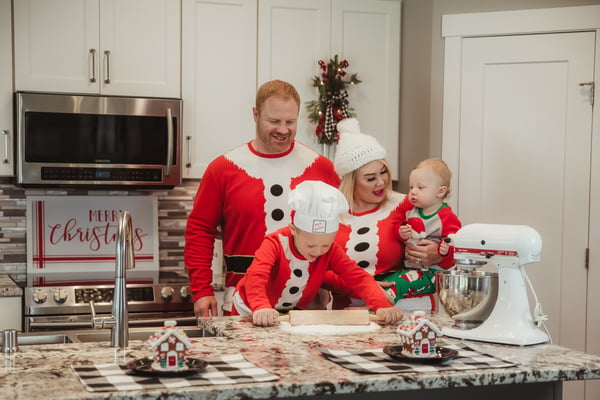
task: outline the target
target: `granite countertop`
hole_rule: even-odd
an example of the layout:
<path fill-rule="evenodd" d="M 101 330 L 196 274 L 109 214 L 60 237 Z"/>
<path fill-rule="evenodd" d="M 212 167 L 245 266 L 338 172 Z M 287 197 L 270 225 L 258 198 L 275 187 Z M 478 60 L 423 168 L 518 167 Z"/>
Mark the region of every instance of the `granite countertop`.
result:
<path fill-rule="evenodd" d="M 600 379 L 600 357 L 549 344 L 522 347 L 470 342 L 476 348 L 503 359 L 518 363 L 516 367 L 458 371 L 380 374 L 362 374 L 351 371 L 326 359 L 317 349 L 323 347 L 342 349 L 372 349 L 399 342 L 394 327 L 384 326 L 375 332 L 349 335 L 311 335 L 286 332 L 278 327 L 253 327 L 248 318 L 234 317 L 218 317 L 201 321 L 201 326 L 223 336 L 192 339 L 194 357 L 200 358 L 226 354 L 242 354 L 249 361 L 280 377 L 277 381 L 247 384 L 199 386 L 158 390 L 138 390 L 115 392 L 88 392 L 73 371 L 72 365 L 99 363 L 127 364 L 130 360 L 151 356 L 149 345 L 142 341 L 130 341 L 128 349 L 120 350 L 111 348 L 108 342 L 37 345 L 21 346 L 15 354 L 0 354 L 0 399 L 26 398 L 31 399 L 101 399 L 109 397 L 117 399 L 159 399 L 176 394 L 178 399 L 207 398 L 216 400 L 238 398 L 258 399 L 363 392 L 401 391 L 410 390 L 561 381 L 568 380 Z"/>
<path fill-rule="evenodd" d="M 23 289 L 17 285 L 10 277 L 8 273 L 0 272 L 0 297 L 18 297 L 23 295 Z"/>

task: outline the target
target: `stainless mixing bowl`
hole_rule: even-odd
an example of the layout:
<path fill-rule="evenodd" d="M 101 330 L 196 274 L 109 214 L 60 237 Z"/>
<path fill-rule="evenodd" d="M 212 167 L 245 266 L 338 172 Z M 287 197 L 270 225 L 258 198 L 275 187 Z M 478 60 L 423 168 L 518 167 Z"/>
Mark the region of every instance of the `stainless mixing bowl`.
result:
<path fill-rule="evenodd" d="M 445 311 L 455 322 L 455 327 L 466 329 L 470 329 L 479 325 L 487 319 L 495 305 L 498 292 L 498 274 L 496 273 L 474 270 L 451 270 L 449 271 L 440 271 L 436 272 L 436 289 L 440 303 Z"/>

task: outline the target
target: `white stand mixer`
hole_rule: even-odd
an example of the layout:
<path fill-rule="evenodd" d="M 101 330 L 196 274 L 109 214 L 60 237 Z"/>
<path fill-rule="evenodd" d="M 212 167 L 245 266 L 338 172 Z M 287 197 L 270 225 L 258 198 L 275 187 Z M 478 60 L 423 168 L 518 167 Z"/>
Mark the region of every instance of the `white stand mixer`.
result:
<path fill-rule="evenodd" d="M 539 261 L 541 256 L 542 241 L 538 232 L 529 226 L 520 225 L 471 224 L 463 227 L 455 234 L 448 236 L 455 249 L 454 254 L 457 267 L 464 269 L 475 268 L 492 262 L 498 269 L 498 296 L 494 307 L 488 318 L 480 325 L 471 329 L 461 329 L 446 327 L 441 330 L 444 335 L 464 339 L 515 345 L 529 345 L 542 343 L 550 341 L 548 335 L 534 324 L 530 311 L 525 281 L 526 275 L 522 265 Z"/>

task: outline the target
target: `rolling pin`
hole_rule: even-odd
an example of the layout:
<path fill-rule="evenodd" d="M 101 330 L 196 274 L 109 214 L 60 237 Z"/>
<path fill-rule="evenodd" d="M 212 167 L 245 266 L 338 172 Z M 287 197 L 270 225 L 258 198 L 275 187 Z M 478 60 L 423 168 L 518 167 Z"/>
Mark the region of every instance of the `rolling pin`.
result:
<path fill-rule="evenodd" d="M 327 325 L 369 325 L 371 320 L 376 321 L 381 320 L 376 315 L 370 314 L 367 309 L 353 309 L 351 310 L 290 310 L 288 315 L 282 315 L 277 319 L 281 322 L 289 322 L 291 326 L 300 325 L 316 325 L 320 324 Z"/>

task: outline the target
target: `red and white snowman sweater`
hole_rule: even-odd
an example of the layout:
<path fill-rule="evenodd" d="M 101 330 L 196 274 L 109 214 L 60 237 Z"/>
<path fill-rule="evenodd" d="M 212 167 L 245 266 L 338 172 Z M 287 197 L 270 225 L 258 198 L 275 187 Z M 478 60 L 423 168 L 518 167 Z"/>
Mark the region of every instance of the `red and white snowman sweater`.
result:
<path fill-rule="evenodd" d="M 404 213 L 411 206 L 405 195 L 397 192 L 391 192 L 388 200 L 384 205 L 362 213 L 349 213 L 342 216 L 340 227 L 335 240 L 358 265 L 371 275 L 375 276 L 377 280 L 381 280 L 389 273 L 403 268 L 404 250 L 404 244 L 399 235 L 399 228 L 404 219 Z M 362 304 L 353 299 L 357 296 L 343 290 L 342 276 L 328 273 L 326 278 L 324 287 L 334 292 L 333 308 L 344 308 L 349 306 Z"/>
<path fill-rule="evenodd" d="M 328 252 L 311 262 L 307 260 L 295 250 L 291 233 L 288 226 L 266 236 L 257 252 L 253 262 L 243 279 L 237 284 L 232 315 L 243 314 L 265 308 L 274 308 L 278 310 L 301 309 L 307 307 L 317 294 L 327 271 L 343 276 L 346 284 L 352 287 L 352 291 L 360 296 L 370 308 L 376 312 L 379 308 L 391 307 L 382 290 L 368 272 L 358 267 L 354 261 L 348 257 L 343 248 L 334 242 Z"/>
<path fill-rule="evenodd" d="M 194 301 L 201 297 L 213 295 L 211 267 L 215 240 L 220 225 L 226 269 L 225 286 L 233 288 L 246 271 L 266 234 L 287 225 L 290 221 L 290 209 L 287 203 L 289 192 L 301 182 L 307 180 L 321 180 L 335 187 L 339 186 L 339 178 L 334 170 L 332 162 L 301 143 L 295 141 L 287 152 L 275 155 L 258 153 L 249 142 L 213 160 L 208 166 L 201 180 L 188 221 L 185 233 L 184 257 Z"/>
<path fill-rule="evenodd" d="M 342 216 L 340 228 L 335 239 L 346 251 L 349 256 L 361 267 L 371 275 L 378 275 L 401 267 L 404 254 L 404 245 L 400 238 L 398 230 L 400 225 L 404 219 L 402 209 L 406 207 L 406 203 L 402 204 L 406 195 L 396 192 L 391 192 L 389 199 L 383 206 L 361 213 L 349 213 Z"/>

